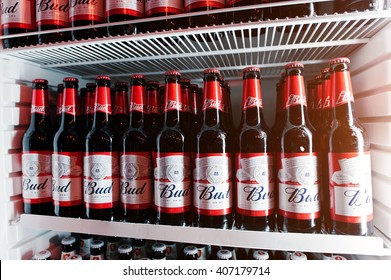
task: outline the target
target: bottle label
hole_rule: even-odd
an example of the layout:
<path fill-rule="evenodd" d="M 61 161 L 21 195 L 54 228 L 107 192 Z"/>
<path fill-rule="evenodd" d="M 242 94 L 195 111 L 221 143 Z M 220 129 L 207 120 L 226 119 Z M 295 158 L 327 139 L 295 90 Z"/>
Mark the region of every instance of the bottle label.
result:
<path fill-rule="evenodd" d="M 216 9 L 225 8 L 225 0 L 185 0 L 185 11 L 188 12 L 192 11 L 193 9 L 200 8 L 212 8 Z"/>
<path fill-rule="evenodd" d="M 117 260 L 118 258 L 118 242 L 109 242 L 108 240 L 107 244 L 106 255 L 106 259 L 109 260 Z"/>
<path fill-rule="evenodd" d="M 274 200 L 275 196 L 274 192 L 273 171 L 273 159 L 270 154 L 262 153 L 245 153 L 236 155 L 237 165 L 236 177 L 237 181 L 237 212 L 242 215 L 249 216 L 267 216 L 274 213 Z"/>
<path fill-rule="evenodd" d="M 165 106 L 164 108 L 165 112 L 173 110 L 182 111 L 183 109 L 183 105 L 182 101 L 181 92 L 179 84 L 175 83 L 169 83 L 166 85 L 165 96 Z"/>
<path fill-rule="evenodd" d="M 63 260 L 67 260 L 67 258 L 72 256 L 76 255 L 76 251 L 74 249 L 73 251 L 67 252 L 62 252 L 61 254 L 61 258 L 59 259 Z"/>
<path fill-rule="evenodd" d="M 147 257 L 146 246 L 137 247 L 139 246 L 134 246 L 133 251 L 133 260 L 139 260 L 143 258 Z"/>
<path fill-rule="evenodd" d="M 290 95 L 289 93 L 288 99 L 285 105 L 286 109 L 287 108 L 294 106 L 300 105 L 307 106 L 306 96 L 304 95 L 291 93 Z"/>
<path fill-rule="evenodd" d="M 84 201 L 87 208 L 98 209 L 102 209 L 111 208 L 117 205 L 119 201 L 119 172 L 118 157 L 116 153 L 106 152 L 97 152 L 93 153 L 87 153 L 84 157 Z"/>
<path fill-rule="evenodd" d="M 54 152 L 52 156 L 52 175 L 53 173 L 52 181 L 53 201 L 55 205 L 64 206 L 71 206 L 78 205 L 82 204 L 83 200 L 83 173 L 82 162 L 83 154 L 80 152 Z"/>
<path fill-rule="evenodd" d="M 190 155 L 187 153 L 157 153 L 154 162 L 155 165 L 154 174 L 155 181 L 154 182 L 155 207 L 157 211 L 167 213 L 183 213 L 191 210 L 191 194 L 191 168 Z"/>
<path fill-rule="evenodd" d="M 331 106 L 331 100 L 330 96 L 326 96 L 325 100 L 324 101 L 323 108 L 326 109 L 330 108 Z"/>
<path fill-rule="evenodd" d="M 205 95 L 204 101 L 203 104 L 203 111 L 207 110 L 208 109 L 215 109 L 223 111 L 222 95 L 220 83 L 217 81 L 208 81 L 204 83 L 205 87 L 204 89 Z"/>
<path fill-rule="evenodd" d="M 165 14 L 169 15 L 174 14 L 179 14 L 183 12 L 183 1 L 181 0 L 145 0 L 145 16 L 147 17 L 152 16 L 156 14 Z"/>
<path fill-rule="evenodd" d="M 61 112 L 67 114 L 74 116 L 76 116 L 78 114 L 78 110 L 79 110 L 78 106 L 72 105 L 62 105 Z"/>
<path fill-rule="evenodd" d="M 330 165 L 329 174 L 330 182 L 331 218 L 336 221 L 350 223 L 360 223 L 369 221 L 373 219 L 372 185 L 371 176 L 371 167 L 370 152 L 361 153 L 357 152 L 355 153 L 329 153 L 329 161 Z"/>
<path fill-rule="evenodd" d="M 142 18 L 144 15 L 144 1 L 142 0 L 106 0 L 106 17 L 114 15 L 126 15 L 133 16 L 138 18 Z"/>
<path fill-rule="evenodd" d="M 332 74 L 332 78 L 334 74 L 334 92 L 332 92 L 336 95 L 332 97 L 335 99 L 333 101 L 333 107 L 340 106 L 354 101 L 353 91 L 350 77 L 347 72 L 340 72 L 338 71 Z"/>
<path fill-rule="evenodd" d="M 319 186 L 317 168 L 317 157 L 316 153 L 280 153 L 278 156 L 277 168 L 278 166 L 279 206 L 278 213 L 287 218 L 303 220 L 311 219 L 320 217 Z"/>
<path fill-rule="evenodd" d="M 155 90 L 149 90 L 148 93 L 147 97 L 148 101 L 147 112 L 149 114 L 160 114 L 160 110 L 158 92 Z"/>
<path fill-rule="evenodd" d="M 145 96 L 146 98 L 145 87 L 143 86 L 132 86 L 131 89 L 130 111 L 131 112 L 135 111 L 136 112 L 145 112 Z"/>
<path fill-rule="evenodd" d="M 37 0 L 36 3 L 36 26 L 49 25 L 54 25 L 64 27 L 68 27 L 69 17 L 69 0 Z"/>
<path fill-rule="evenodd" d="M 203 154 L 197 154 L 195 159 L 194 180 L 194 206 L 197 212 L 198 213 L 203 215 L 214 216 L 230 214 L 232 211 L 233 200 L 232 202 L 231 169 L 231 160 L 228 153 L 216 153 L 214 154 L 207 153 Z"/>
<path fill-rule="evenodd" d="M 83 1 L 77 0 L 70 0 L 69 21 L 72 22 L 81 20 L 90 21 L 105 22 L 105 17 L 104 2 L 106 1 L 94 0 Z"/>
<path fill-rule="evenodd" d="M 92 238 L 88 238 L 86 239 L 81 239 L 79 252 L 83 259 L 88 258 L 90 257 L 90 253 L 91 245 Z"/>
<path fill-rule="evenodd" d="M 121 169 L 121 177 L 120 181 L 121 185 L 121 204 L 123 208 L 136 210 L 139 209 L 147 209 L 152 207 L 153 199 L 153 181 L 152 158 L 150 152 L 133 152 L 122 154 L 120 159 Z"/>
<path fill-rule="evenodd" d="M 2 12 L 1 19 L 2 28 L 17 28 L 33 30 L 35 29 L 35 21 L 34 4 L 32 0 L 14 1 L 16 0 L 1 0 L 1 8 Z"/>
<path fill-rule="evenodd" d="M 94 112 L 102 112 L 106 114 L 111 114 L 112 112 L 111 101 L 110 96 L 110 92 L 108 88 L 106 87 L 98 87 L 97 89 L 98 91 L 96 100 L 94 104 Z"/>
<path fill-rule="evenodd" d="M 177 248 L 176 243 L 172 243 L 174 244 L 166 244 L 166 259 L 169 260 L 177 260 L 178 255 L 177 254 Z"/>
<path fill-rule="evenodd" d="M 51 162 L 51 151 L 39 151 L 35 152 L 33 151 L 27 152 L 23 151 L 22 158 L 22 177 L 23 199 L 24 203 L 32 204 L 36 204 L 48 202 L 51 202 L 52 198 L 52 185 Z"/>

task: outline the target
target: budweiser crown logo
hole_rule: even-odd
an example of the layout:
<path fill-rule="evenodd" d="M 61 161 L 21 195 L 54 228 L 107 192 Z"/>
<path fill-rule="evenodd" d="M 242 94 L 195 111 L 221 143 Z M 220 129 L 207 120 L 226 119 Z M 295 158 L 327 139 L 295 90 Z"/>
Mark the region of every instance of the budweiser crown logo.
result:
<path fill-rule="evenodd" d="M 336 105 L 340 105 L 355 101 L 354 100 L 353 93 L 349 91 L 342 90 L 340 93 L 336 102 Z"/>

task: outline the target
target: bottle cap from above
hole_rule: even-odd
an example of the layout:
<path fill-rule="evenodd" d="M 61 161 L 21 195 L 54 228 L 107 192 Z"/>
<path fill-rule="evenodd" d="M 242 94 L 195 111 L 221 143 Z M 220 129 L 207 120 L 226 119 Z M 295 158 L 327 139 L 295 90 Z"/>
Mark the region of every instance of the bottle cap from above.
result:
<path fill-rule="evenodd" d="M 169 76 L 174 75 L 181 76 L 181 73 L 179 71 L 175 70 L 169 70 L 165 72 L 165 76 Z"/>
<path fill-rule="evenodd" d="M 197 247 L 193 246 L 186 246 L 184 249 L 185 256 L 186 255 L 193 255 L 198 254 L 198 250 Z"/>
<path fill-rule="evenodd" d="M 259 72 L 262 70 L 258 67 L 252 66 L 248 67 L 247 67 L 243 69 L 243 73 L 252 72 Z"/>
<path fill-rule="evenodd" d="M 261 250 L 255 250 L 253 253 L 253 259 L 258 260 L 268 260 L 269 258 L 269 253 L 267 251 Z"/>
<path fill-rule="evenodd" d="M 128 244 L 124 244 L 120 246 L 119 245 L 118 251 L 119 253 L 123 253 L 124 254 L 132 252 L 132 246 Z"/>
<path fill-rule="evenodd" d="M 341 58 L 336 58 L 331 60 L 330 62 L 330 66 L 331 65 L 342 63 L 350 63 L 350 59 L 346 57 L 339 57 Z"/>
<path fill-rule="evenodd" d="M 109 81 L 112 79 L 108 76 L 98 76 L 97 75 L 96 80 L 104 80 Z"/>
<path fill-rule="evenodd" d="M 228 250 L 224 249 L 217 251 L 217 255 L 218 259 L 220 259 L 227 260 L 232 258 L 232 252 Z"/>
<path fill-rule="evenodd" d="M 156 252 L 162 252 L 166 250 L 166 245 L 162 243 L 154 243 L 152 246 L 152 250 Z"/>
<path fill-rule="evenodd" d="M 202 72 L 205 74 L 216 74 L 221 75 L 221 73 L 219 69 L 213 68 L 208 68 L 210 69 L 206 69 Z"/>
<path fill-rule="evenodd" d="M 307 257 L 304 253 L 300 252 L 293 252 L 288 255 L 288 260 L 307 260 Z"/>
<path fill-rule="evenodd" d="M 63 82 L 74 82 L 78 83 L 80 81 L 76 78 L 72 77 L 65 77 L 63 80 Z"/>
<path fill-rule="evenodd" d="M 90 247 L 95 249 L 99 248 L 104 247 L 104 244 L 103 240 L 93 240 L 91 243 Z"/>
<path fill-rule="evenodd" d="M 64 245 L 70 245 L 75 243 L 76 242 L 76 238 L 73 236 L 70 236 L 66 237 L 61 240 L 61 244 Z"/>
<path fill-rule="evenodd" d="M 43 250 L 39 252 L 38 252 L 33 256 L 33 260 L 45 260 L 51 257 L 51 252 L 48 250 Z"/>
<path fill-rule="evenodd" d="M 31 82 L 34 83 L 41 83 L 48 84 L 48 81 L 46 79 L 42 79 L 38 78 L 39 79 L 35 79 Z"/>
<path fill-rule="evenodd" d="M 298 62 L 292 62 L 287 64 L 286 63 L 285 69 L 288 70 L 286 69 L 298 68 L 303 69 L 304 67 L 304 65 L 302 63 Z"/>

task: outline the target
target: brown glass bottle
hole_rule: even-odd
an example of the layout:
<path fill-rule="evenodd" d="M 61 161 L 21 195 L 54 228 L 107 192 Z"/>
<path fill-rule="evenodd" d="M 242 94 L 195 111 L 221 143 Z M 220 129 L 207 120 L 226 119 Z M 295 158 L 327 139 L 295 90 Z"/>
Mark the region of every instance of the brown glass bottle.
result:
<path fill-rule="evenodd" d="M 165 113 L 163 127 L 157 136 L 156 145 L 156 153 L 154 157 L 155 178 L 154 189 L 154 201 L 156 213 L 156 223 L 161 224 L 184 226 L 191 226 L 191 221 L 192 183 L 191 172 L 190 143 L 184 127 L 184 121 L 182 113 L 182 99 L 180 83 L 180 78 L 181 74 L 177 71 L 167 71 L 165 74 L 165 96 L 164 109 Z"/>
<path fill-rule="evenodd" d="M 81 88 L 79 92 L 79 108 L 77 117 L 78 119 L 78 124 L 79 128 L 82 133 L 83 137 L 85 138 L 85 137 L 89 131 L 86 131 L 86 125 L 87 119 L 86 121 L 87 116 L 86 111 L 87 104 L 88 98 L 87 100 L 88 89 L 86 88 Z"/>
<path fill-rule="evenodd" d="M 56 107 L 56 115 L 54 127 L 53 127 L 55 132 L 59 129 L 61 122 L 61 116 L 62 108 L 63 96 L 64 86 L 61 82 L 61 84 L 58 84 L 57 88 Z"/>
<path fill-rule="evenodd" d="M 294 62 L 286 65 L 286 86 L 287 98 L 284 102 L 286 105 L 286 121 L 279 140 L 276 158 L 278 189 L 278 202 L 277 225 L 279 231 L 286 232 L 291 232 L 312 233 L 319 232 L 321 228 L 321 213 L 319 197 L 319 172 L 317 138 L 315 131 L 308 120 L 303 73 L 303 64 Z"/>
<path fill-rule="evenodd" d="M 52 184 L 51 157 L 53 142 L 51 131 L 49 114 L 48 89 L 48 81 L 43 79 L 35 79 L 32 83 L 32 99 L 30 125 L 23 136 L 22 143 L 22 192 L 24 207 L 24 213 L 29 214 L 53 215 L 52 194 Z"/>
<path fill-rule="evenodd" d="M 314 87 L 315 87 L 314 91 L 315 95 L 315 109 L 313 113 L 313 120 L 309 119 L 312 125 L 316 130 L 320 130 L 322 126 L 324 121 L 323 116 L 323 102 L 324 104 L 323 97 L 323 88 L 322 75 L 320 74 L 315 76 Z"/>
<path fill-rule="evenodd" d="M 145 123 L 145 118 L 146 102 L 147 98 L 146 93 L 146 83 L 144 75 L 135 75 L 131 76 L 130 87 L 130 99 L 129 126 L 123 135 L 122 142 L 122 149 L 120 162 L 121 164 L 121 205 L 122 217 L 126 222 L 145 223 L 152 223 L 153 205 L 153 166 L 151 149 L 152 141 L 147 131 Z"/>
<path fill-rule="evenodd" d="M 291 18 L 308 16 L 312 16 L 316 15 L 317 7 L 318 4 L 314 3 L 306 3 L 302 4 L 295 4 L 291 5 L 289 4 L 285 4 L 281 6 L 273 7 L 271 10 L 272 15 L 272 19 L 279 18 Z M 288 2 L 291 0 L 271 0 L 271 2 Z"/>
<path fill-rule="evenodd" d="M 1 27 L 2 35 L 12 35 L 31 32 L 35 31 L 35 1 L 31 0 L 15 0 L 7 1 L 3 0 L 1 3 L 1 8 L 2 12 L 1 17 Z M 20 37 L 5 39 L 3 39 L 3 47 L 6 48 L 23 47 L 37 44 L 37 35 L 27 35 Z"/>
<path fill-rule="evenodd" d="M 61 124 L 59 129 L 54 136 L 52 160 L 52 177 L 54 213 L 56 216 L 71 217 L 77 218 L 83 216 L 83 165 L 84 137 L 77 115 L 79 109 L 78 94 L 78 79 L 74 78 L 64 78 L 64 88 L 63 103 L 61 115 Z"/>
<path fill-rule="evenodd" d="M 93 124 L 94 116 L 95 95 L 96 86 L 95 83 L 88 83 L 86 84 L 87 92 L 87 100 L 85 112 L 86 116 L 86 132 L 88 133 L 91 129 Z"/>
<path fill-rule="evenodd" d="M 202 114 L 201 105 L 202 93 L 200 99 L 199 88 L 197 84 L 191 84 L 190 87 L 190 94 L 192 101 L 191 101 L 194 119 L 194 127 L 195 135 L 198 133 L 201 127 L 202 123 Z"/>
<path fill-rule="evenodd" d="M 220 82 L 220 71 L 217 69 L 205 69 L 204 73 L 203 122 L 201 130 L 197 136 L 197 144 L 194 162 L 195 162 L 194 177 L 194 198 L 193 203 L 195 215 L 194 226 L 228 229 L 232 227 L 233 217 L 232 218 L 233 206 L 232 175 L 231 171 L 232 165 L 232 155 L 233 149 L 231 141 L 228 137 L 229 129 L 224 121 L 222 92 Z"/>
<path fill-rule="evenodd" d="M 360 11 L 371 10 L 382 10 L 387 7 L 386 1 L 382 0 L 340 0 L 338 1 L 334 1 L 334 10 L 339 13 L 348 12 Z"/>
<path fill-rule="evenodd" d="M 106 220 L 111 221 L 118 219 L 119 193 L 119 163 L 118 154 L 119 142 L 113 131 L 112 114 L 110 92 L 110 78 L 106 76 L 98 76 L 96 79 L 96 89 L 94 111 L 94 121 L 91 131 L 87 134 L 84 159 L 84 200 L 86 211 L 86 217 L 90 219 Z"/>
<path fill-rule="evenodd" d="M 113 119 L 114 127 L 113 125 L 114 132 L 119 139 L 121 139 L 123 134 L 129 125 L 129 121 L 128 88 L 128 84 L 125 82 L 118 82 L 115 84 L 114 103 L 113 115 Z"/>
<path fill-rule="evenodd" d="M 229 20 L 234 23 L 238 23 L 243 22 L 243 23 L 250 22 L 265 21 L 270 15 L 270 8 L 253 8 L 255 9 L 240 10 L 236 11 L 236 10 L 232 11 L 229 17 Z M 226 3 L 227 8 L 254 5 L 265 4 L 270 2 L 270 0 L 227 0 L 227 5 Z"/>
<path fill-rule="evenodd" d="M 182 114 L 184 121 L 184 128 L 185 132 L 188 137 L 189 141 L 191 141 L 190 148 L 191 146 L 191 150 L 193 153 L 195 148 L 196 142 L 196 133 L 194 129 L 195 123 L 195 116 L 193 113 L 193 105 L 190 92 L 190 80 L 185 78 L 181 78 L 180 82 L 181 86 L 182 102 Z"/>
<path fill-rule="evenodd" d="M 141 0 L 105 0 L 106 18 L 106 22 L 109 23 L 119 22 L 132 20 L 139 19 L 144 17 L 144 12 L 145 2 Z M 137 24 L 124 24 L 122 25 L 117 25 L 108 27 L 108 34 L 111 36 L 116 36 L 129 35 L 137 33 Z"/>
<path fill-rule="evenodd" d="M 308 109 L 307 107 L 308 115 L 309 119 L 312 124 L 315 122 L 315 112 L 317 103 L 316 102 L 316 95 L 315 84 L 315 80 L 312 79 L 307 81 L 307 101 Z"/>
<path fill-rule="evenodd" d="M 77 0 L 70 0 L 69 22 L 72 27 L 76 27 L 85 26 L 85 29 L 77 30 L 72 30 L 72 40 L 80 40 L 85 39 L 85 40 L 103 37 L 107 35 L 107 31 L 105 27 L 93 28 L 88 26 L 98 24 L 102 24 L 105 20 L 105 5 L 104 1 L 94 0 L 81 1 Z"/>
<path fill-rule="evenodd" d="M 57 42 L 68 41 L 70 38 L 70 32 L 62 32 L 60 29 L 69 27 L 69 0 L 36 0 L 36 25 L 37 31 L 58 30 L 58 32 L 56 32 L 45 34 L 38 34 L 38 43 L 41 44 L 55 43 Z"/>
<path fill-rule="evenodd" d="M 270 130 L 264 119 L 263 112 L 260 69 L 256 67 L 243 68 L 243 91 L 242 116 L 238 131 L 238 150 L 236 150 L 236 210 L 235 217 L 236 227 L 240 229 L 249 230 L 274 231 L 275 227 L 275 198 L 273 174 L 273 161 L 271 143 Z"/>
<path fill-rule="evenodd" d="M 145 17 L 158 17 L 174 15 L 183 13 L 183 0 L 167 0 L 163 1 L 157 0 L 145 0 Z M 147 31 L 151 32 L 167 30 L 167 31 L 172 30 L 178 29 L 181 25 L 181 19 L 162 19 L 164 20 L 152 21 L 142 25 L 141 30 L 143 32 L 147 32 Z"/>
<path fill-rule="evenodd" d="M 329 183 L 330 205 L 328 211 L 330 211 L 330 225 L 329 232 L 337 234 L 362 235 L 372 235 L 374 230 L 373 223 L 372 189 L 371 174 L 370 145 L 367 133 L 355 114 L 354 105 L 354 100 L 349 67 L 350 60 L 347 58 L 336 58 L 330 62 L 331 84 L 332 95 L 333 119 L 332 127 L 330 132 L 328 161 L 329 159 Z"/>
<path fill-rule="evenodd" d="M 157 136 L 161 129 L 163 120 L 161 110 L 161 103 L 159 93 L 159 81 L 148 81 L 146 89 L 147 91 L 147 109 L 145 119 L 146 125 L 145 125 L 151 140 L 152 140 L 151 149 L 156 151 L 156 142 L 155 140 Z"/>

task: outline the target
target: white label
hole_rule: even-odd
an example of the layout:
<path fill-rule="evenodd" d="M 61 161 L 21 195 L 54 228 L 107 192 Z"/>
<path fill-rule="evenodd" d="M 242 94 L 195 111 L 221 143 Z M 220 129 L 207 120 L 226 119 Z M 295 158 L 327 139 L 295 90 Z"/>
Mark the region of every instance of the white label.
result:
<path fill-rule="evenodd" d="M 369 181 L 367 184 L 361 184 L 360 187 L 344 187 L 334 186 L 335 206 L 335 214 L 343 216 L 358 217 L 366 217 L 372 215 L 373 211 L 372 202 L 372 189 L 366 186 L 371 186 Z"/>

